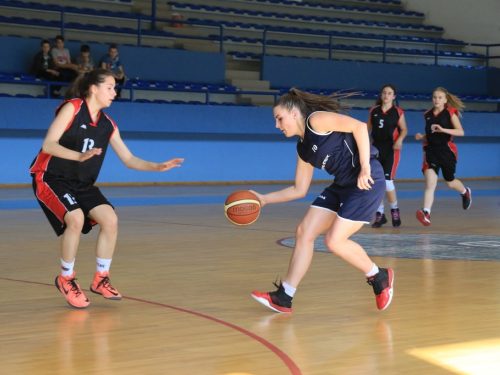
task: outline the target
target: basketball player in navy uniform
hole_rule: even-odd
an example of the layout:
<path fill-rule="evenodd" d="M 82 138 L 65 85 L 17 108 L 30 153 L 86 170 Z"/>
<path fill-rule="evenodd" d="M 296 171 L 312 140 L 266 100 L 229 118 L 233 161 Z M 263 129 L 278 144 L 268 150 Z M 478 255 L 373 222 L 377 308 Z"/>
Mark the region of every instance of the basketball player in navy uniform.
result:
<path fill-rule="evenodd" d="M 397 92 L 395 86 L 389 84 L 382 87 L 381 97 L 377 102 L 375 107 L 371 108 L 367 125 L 373 141 L 373 145 L 378 149 L 379 153 L 378 159 L 384 170 L 384 174 L 386 181 L 386 197 L 391 207 L 392 227 L 399 227 L 401 222 L 394 182 L 396 172 L 400 159 L 400 154 L 402 147 L 402 143 L 407 134 L 407 128 L 403 110 L 393 104 Z M 374 223 L 372 225 L 373 228 L 379 228 L 387 222 L 384 212 L 384 202 L 383 199 L 377 210 Z"/>
<path fill-rule="evenodd" d="M 425 123 L 425 134 L 417 133 L 415 136 L 416 140 L 424 140 L 423 149 L 424 150 L 423 171 L 426 183 L 423 208 L 416 212 L 416 218 L 425 226 L 431 225 L 430 218 L 431 209 L 434 199 L 434 194 L 437 184 L 439 171 L 441 170 L 444 179 L 448 187 L 455 190 L 461 194 L 462 198 L 462 206 L 464 210 L 469 209 L 472 201 L 471 196 L 471 189 L 464 186 L 462 182 L 455 178 L 456 164 L 458 159 L 456 146 L 452 141 L 454 136 L 464 136 L 464 131 L 460 122 L 461 111 L 464 106 L 462 102 L 455 96 L 449 93 L 446 89 L 439 87 L 433 93 L 433 101 L 434 107 L 424 113 Z"/>
<path fill-rule="evenodd" d="M 273 110 L 277 128 L 283 132 L 286 137 L 299 136 L 297 147 L 297 162 L 294 186 L 278 191 L 263 195 L 254 192 L 260 200 L 262 206 L 272 203 L 291 201 L 305 196 L 312 180 L 314 168 L 321 169 L 334 176 L 334 181 L 315 200 L 296 231 L 296 240 L 287 275 L 280 285 L 274 283 L 278 290 L 271 292 L 252 292 L 252 296 L 258 301 L 277 312 L 292 312 L 292 300 L 297 287 L 309 268 L 313 255 L 315 238 L 325 231 L 325 244 L 330 251 L 364 273 L 375 294 L 377 307 L 381 310 L 387 308 L 392 299 L 394 274 L 392 269 L 379 268 L 370 259 L 362 247 L 348 238 L 370 221 L 384 195 L 385 187 L 385 179 L 382 167 L 376 158 L 378 152 L 370 143 L 366 124 L 338 112 L 348 109 L 338 101 L 339 95 L 326 96 L 314 95 L 291 88 L 290 92 L 278 98 Z"/>
<path fill-rule="evenodd" d="M 97 268 L 90 290 L 108 299 L 117 300 L 121 299 L 121 294 L 110 284 L 109 270 L 117 238 L 117 217 L 112 206 L 95 185 L 109 143 L 120 159 L 128 168 L 147 171 L 165 171 L 178 166 L 184 160 L 176 158 L 162 163 L 149 162 L 135 157 L 123 142 L 116 124 L 101 109 L 110 106 L 116 95 L 115 88 L 115 80 L 112 73 L 103 69 L 96 69 L 77 78 L 66 94 L 66 101 L 57 108 L 56 117 L 48 131 L 41 150 L 33 162 L 30 169 L 33 179 L 33 190 L 40 205 L 57 235 L 61 237 L 61 274 L 55 278 L 55 285 L 71 306 L 78 308 L 86 308 L 90 302 L 75 281 L 74 263 L 81 233 L 87 234 L 97 223 L 100 227 L 96 246 Z"/>

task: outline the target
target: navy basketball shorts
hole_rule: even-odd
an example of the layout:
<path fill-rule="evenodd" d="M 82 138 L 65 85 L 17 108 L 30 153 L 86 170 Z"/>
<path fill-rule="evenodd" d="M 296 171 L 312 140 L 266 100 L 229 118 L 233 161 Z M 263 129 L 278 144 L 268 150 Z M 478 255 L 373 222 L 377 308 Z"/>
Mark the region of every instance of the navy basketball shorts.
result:
<path fill-rule="evenodd" d="M 458 157 L 456 147 L 453 143 L 451 146 L 447 145 L 443 147 L 434 147 L 424 146 L 424 156 L 422 172 L 428 169 L 433 169 L 438 176 L 441 169 L 444 181 L 450 182 L 455 179 L 456 167 Z"/>
<path fill-rule="evenodd" d="M 400 160 L 400 150 L 393 150 L 393 141 L 387 142 L 374 142 L 373 145 L 375 147 L 379 150 L 379 155 L 377 158 L 381 164 L 383 168 L 384 174 L 386 180 L 394 180 L 396 173 Z"/>
<path fill-rule="evenodd" d="M 32 184 L 35 195 L 42 209 L 54 230 L 58 236 L 62 235 L 66 228 L 64 217 L 66 213 L 80 208 L 83 212 L 85 217 L 85 221 L 82 230 L 84 234 L 88 233 L 97 223 L 88 217 L 88 213 L 97 206 L 106 204 L 113 207 L 109 202 L 102 194 L 98 188 L 91 184 L 82 184 L 77 182 L 69 181 L 63 178 L 45 173 L 39 172 L 34 175 Z"/>
<path fill-rule="evenodd" d="M 345 186 L 340 186 L 334 183 L 325 189 L 312 204 L 311 206 L 331 211 L 337 214 L 338 217 L 350 221 L 368 223 L 371 221 L 385 194 L 386 185 L 383 170 L 381 164 L 375 159 L 371 159 L 370 163 L 371 167 L 371 176 L 374 181 L 371 190 L 362 190 L 357 187 L 357 183 L 353 185 Z"/>

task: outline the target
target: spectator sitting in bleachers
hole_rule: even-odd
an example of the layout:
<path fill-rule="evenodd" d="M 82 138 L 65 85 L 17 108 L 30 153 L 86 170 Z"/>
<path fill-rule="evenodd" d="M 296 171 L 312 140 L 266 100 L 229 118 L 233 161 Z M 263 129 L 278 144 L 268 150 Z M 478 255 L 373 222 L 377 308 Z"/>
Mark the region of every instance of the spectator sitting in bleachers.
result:
<path fill-rule="evenodd" d="M 109 48 L 109 53 L 101 58 L 100 63 L 101 68 L 109 70 L 113 72 L 116 81 L 116 85 L 124 85 L 126 79 L 122 65 L 120 59 L 118 55 L 118 48 L 116 44 L 111 44 Z M 116 89 L 117 94 L 116 98 L 121 98 L 121 88 Z"/>
<path fill-rule="evenodd" d="M 73 82 L 78 75 L 78 65 L 72 63 L 69 50 L 66 48 L 64 48 L 64 37 L 58 35 L 55 39 L 55 47 L 51 51 L 52 58 L 58 72 L 60 73 L 61 81 L 66 82 Z"/>
<path fill-rule="evenodd" d="M 55 66 L 51 56 L 49 55 L 50 49 L 50 44 L 48 40 L 43 40 L 41 43 L 41 48 L 42 50 L 35 55 L 33 62 L 32 74 L 38 78 L 42 78 L 48 81 L 54 82 L 60 81 L 60 75 Z M 50 97 L 58 97 L 59 95 L 60 86 L 56 85 L 50 85 Z"/>
<path fill-rule="evenodd" d="M 91 56 L 90 55 L 90 48 L 87 44 L 83 44 L 80 49 L 80 56 L 78 56 L 77 60 L 77 64 L 79 68 L 78 71 L 80 73 L 86 73 L 90 71 L 94 68 L 94 62 Z"/>

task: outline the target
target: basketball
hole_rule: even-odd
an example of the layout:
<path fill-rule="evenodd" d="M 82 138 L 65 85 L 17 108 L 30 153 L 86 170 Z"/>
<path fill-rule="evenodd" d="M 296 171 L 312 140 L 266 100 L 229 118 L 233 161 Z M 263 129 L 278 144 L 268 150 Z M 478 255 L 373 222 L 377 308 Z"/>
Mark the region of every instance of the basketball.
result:
<path fill-rule="evenodd" d="M 260 212 L 260 203 L 256 195 L 246 190 L 238 190 L 228 196 L 225 202 L 224 209 L 227 219 L 233 224 L 239 226 L 244 226 L 249 225 L 255 222 L 259 216 Z"/>

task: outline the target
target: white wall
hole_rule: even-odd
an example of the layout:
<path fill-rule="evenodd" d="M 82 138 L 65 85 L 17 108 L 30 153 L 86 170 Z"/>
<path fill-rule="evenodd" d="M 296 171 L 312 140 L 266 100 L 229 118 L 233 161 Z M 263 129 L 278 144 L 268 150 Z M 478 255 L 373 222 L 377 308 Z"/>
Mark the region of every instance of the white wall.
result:
<path fill-rule="evenodd" d="M 445 31 L 443 38 L 460 40 L 469 43 L 500 44 L 500 0 L 404 0 L 406 10 L 420 11 L 426 15 L 425 24 L 444 27 Z M 486 53 L 484 48 L 474 48 L 468 47 L 466 51 L 481 53 Z M 490 55 L 500 55 L 500 47 L 490 48 Z M 490 66 L 500 66 L 500 59 L 490 60 Z"/>

